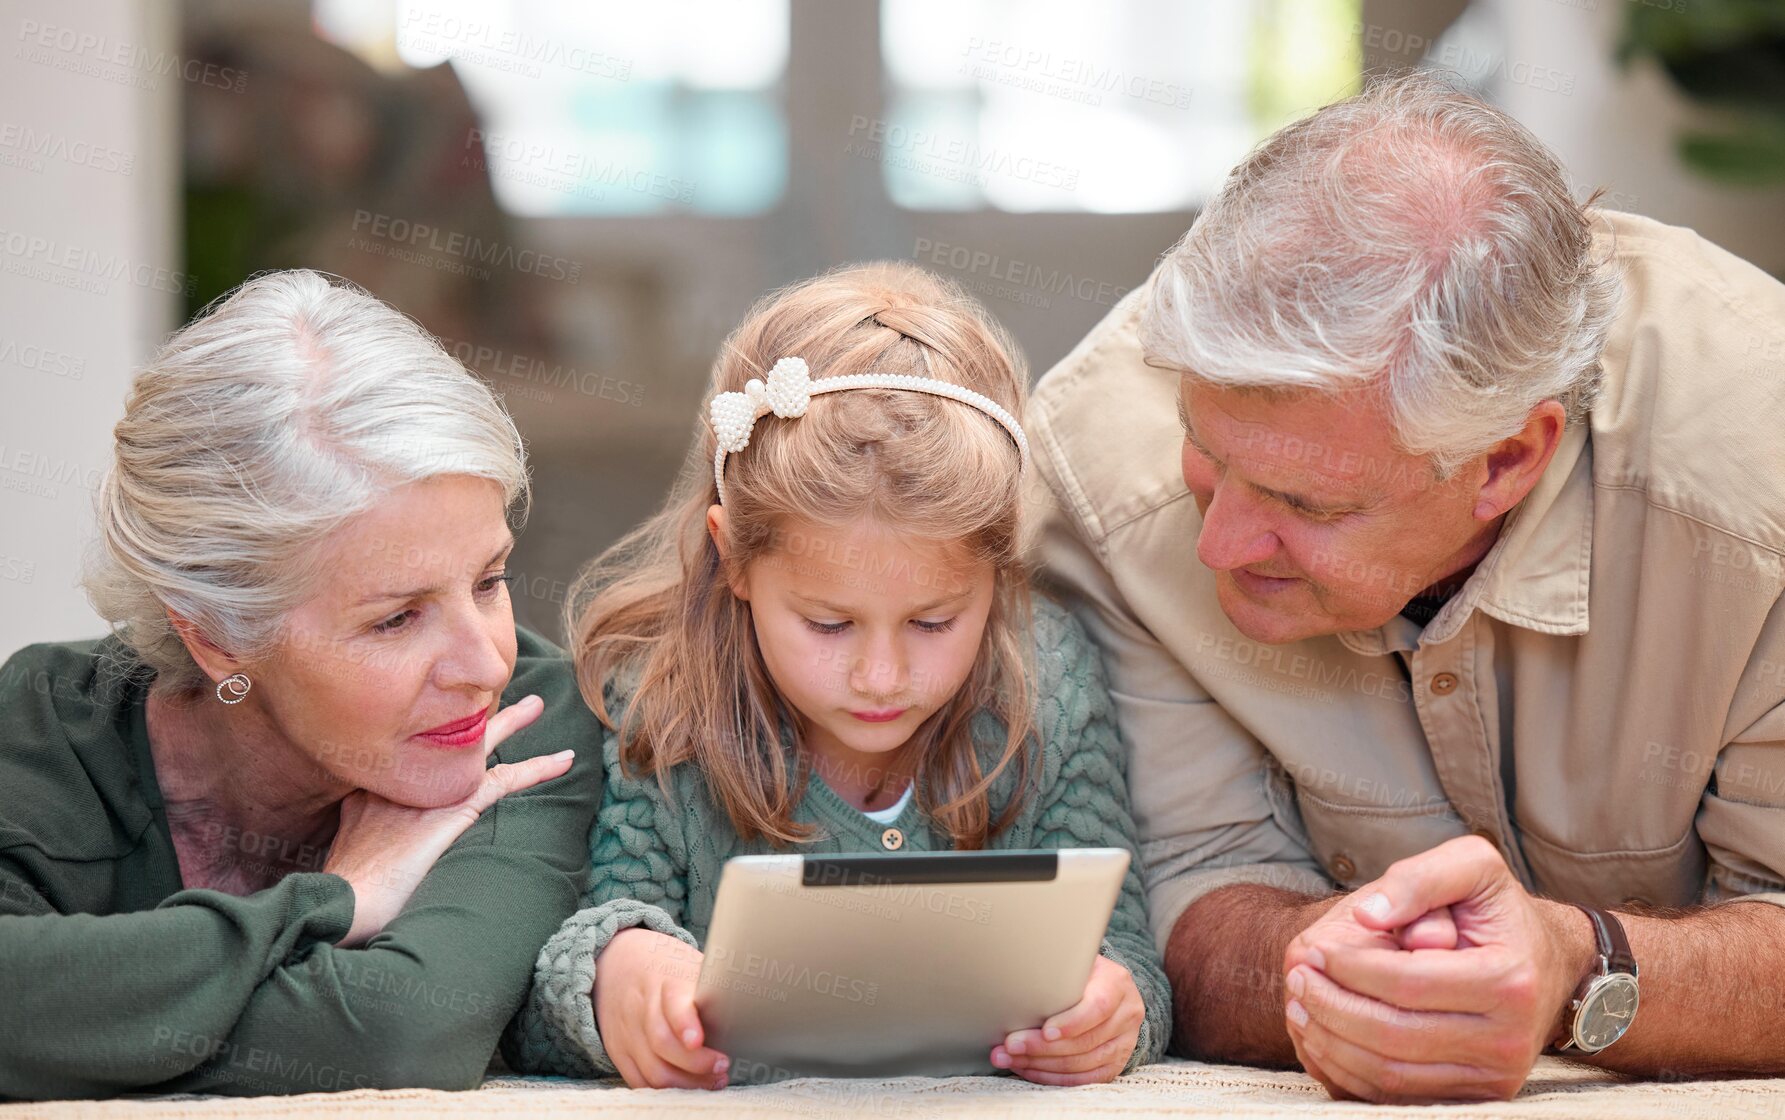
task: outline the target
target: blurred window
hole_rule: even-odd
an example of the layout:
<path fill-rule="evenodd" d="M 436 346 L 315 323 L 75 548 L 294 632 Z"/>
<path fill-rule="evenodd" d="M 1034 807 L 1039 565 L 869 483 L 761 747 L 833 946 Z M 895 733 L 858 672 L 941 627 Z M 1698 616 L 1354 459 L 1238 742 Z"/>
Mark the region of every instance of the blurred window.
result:
<path fill-rule="evenodd" d="M 851 140 L 876 152 L 893 202 L 910 209 L 1125 212 L 1181 210 L 1199 206 L 1252 145 L 1305 110 L 1357 90 L 1361 64 L 1357 35 L 1361 0 L 1102 0 L 881 0 L 882 46 L 889 106 L 884 121 L 857 122 Z"/>
<path fill-rule="evenodd" d="M 525 216 L 628 216 L 676 212 L 727 215 L 757 214 L 772 208 L 784 193 L 789 158 L 781 86 L 788 55 L 789 0 L 658 0 L 630 3 L 574 3 L 538 0 L 312 0 L 316 32 L 384 70 L 452 64 L 483 124 L 466 146 L 486 162 L 497 200 L 506 211 Z"/>

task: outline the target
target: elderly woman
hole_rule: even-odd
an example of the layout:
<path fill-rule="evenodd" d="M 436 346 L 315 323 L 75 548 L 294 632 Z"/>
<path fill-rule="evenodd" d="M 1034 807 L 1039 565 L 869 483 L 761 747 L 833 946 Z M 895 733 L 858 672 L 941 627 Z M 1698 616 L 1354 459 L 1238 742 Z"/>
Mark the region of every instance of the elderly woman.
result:
<path fill-rule="evenodd" d="M 597 754 L 575 761 L 571 749 L 600 741 L 560 651 L 514 624 L 504 568 L 528 491 L 521 440 L 495 397 L 413 323 L 362 292 L 305 271 L 262 275 L 175 336 L 133 384 L 98 507 L 101 542 L 88 590 L 116 633 L 101 641 L 29 646 L 0 668 L 0 1098 L 92 1096 L 131 1090 L 272 1093 L 403 1086 L 466 1088 L 478 1084 L 502 1028 L 521 1001 L 540 945 L 574 909 L 586 873 L 587 837 L 601 789 Z"/>

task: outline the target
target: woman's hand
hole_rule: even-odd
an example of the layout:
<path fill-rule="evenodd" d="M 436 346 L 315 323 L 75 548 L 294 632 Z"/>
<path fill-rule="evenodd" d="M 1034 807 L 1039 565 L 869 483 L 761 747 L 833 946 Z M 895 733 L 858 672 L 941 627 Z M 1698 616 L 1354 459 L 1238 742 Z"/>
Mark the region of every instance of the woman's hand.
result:
<path fill-rule="evenodd" d="M 693 999 L 704 955 L 680 940 L 643 928 L 631 928 L 617 933 L 597 957 L 591 999 L 603 1045 L 627 1085 L 634 1088 L 720 1089 L 726 1085 L 729 1058 L 704 1045 L 704 1031 Z"/>
<path fill-rule="evenodd" d="M 1039 1028 L 1014 1032 L 990 1052 L 993 1066 L 1011 1070 L 1028 1081 L 1051 1085 L 1076 1085 L 1106 1082 L 1121 1074 L 1134 1050 L 1145 1015 L 1144 1003 L 1128 969 L 1100 955 L 1096 960 L 1079 1003 L 1049 1019 Z"/>
<path fill-rule="evenodd" d="M 355 903 L 352 927 L 340 946 L 358 946 L 376 934 L 401 911 L 417 886 L 439 858 L 496 800 L 565 774 L 571 766 L 575 752 L 568 751 L 488 768 L 479 787 L 468 797 L 453 805 L 426 810 L 400 805 L 361 789 L 352 792 L 341 803 L 339 825 L 322 870 L 345 878 L 354 889 Z M 492 716 L 486 731 L 486 758 L 510 735 L 534 722 L 543 711 L 543 700 L 530 695 Z"/>

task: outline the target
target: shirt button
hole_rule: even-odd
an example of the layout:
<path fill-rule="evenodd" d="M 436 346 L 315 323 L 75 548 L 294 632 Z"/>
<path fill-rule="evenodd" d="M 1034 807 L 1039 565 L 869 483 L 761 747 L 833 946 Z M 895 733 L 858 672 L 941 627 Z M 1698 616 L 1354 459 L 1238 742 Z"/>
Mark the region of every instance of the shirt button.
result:
<path fill-rule="evenodd" d="M 895 851 L 903 847 L 904 839 L 902 832 L 896 828 L 887 828 L 882 833 L 881 840 L 884 848 L 890 851 Z"/>
<path fill-rule="evenodd" d="M 1341 881 L 1348 881 L 1356 875 L 1356 868 L 1354 862 L 1342 853 L 1334 856 L 1331 862 L 1331 869 L 1335 877 Z"/>
<path fill-rule="evenodd" d="M 1454 674 L 1447 672 L 1440 672 L 1433 677 L 1430 685 L 1432 692 L 1438 695 L 1447 695 L 1454 691 L 1458 683 L 1458 679 Z"/>

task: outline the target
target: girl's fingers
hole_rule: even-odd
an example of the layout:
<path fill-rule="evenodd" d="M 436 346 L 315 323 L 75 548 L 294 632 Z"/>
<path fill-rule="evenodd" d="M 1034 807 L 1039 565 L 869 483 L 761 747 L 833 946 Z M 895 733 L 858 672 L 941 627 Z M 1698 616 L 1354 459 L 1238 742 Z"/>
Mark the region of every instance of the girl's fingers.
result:
<path fill-rule="evenodd" d="M 1105 989 L 1100 987 L 1089 991 L 1080 1002 L 1067 1010 L 1046 1020 L 1040 1029 L 1043 1040 L 1051 1042 L 1077 1037 L 1109 1018 L 1114 1009 L 1115 998 Z"/>
<path fill-rule="evenodd" d="M 681 987 L 685 985 L 667 985 L 656 1012 L 650 1016 L 647 1034 L 657 1058 L 700 1082 L 699 1087 L 712 1087 L 715 1079 L 729 1069 L 729 1062 L 721 1052 L 699 1045 L 701 1030 L 696 1017 L 690 1030 L 685 1015 L 672 1014 L 668 1008 L 681 997 L 667 989 Z M 686 1000 L 692 1006 L 691 991 Z M 692 1044 L 688 1040 L 691 1032 L 694 1037 Z"/>
<path fill-rule="evenodd" d="M 1033 1028 L 1010 1033 L 998 1048 L 1014 1055 L 1042 1052 L 1043 1048 L 1049 1045 L 1040 1028 Z"/>
<path fill-rule="evenodd" d="M 1024 1056 L 1015 1059 L 1014 1069 L 1020 1072 L 1035 1071 L 1054 1073 L 1082 1073 L 1094 1071 L 1112 1065 L 1119 1069 L 1132 1053 L 1138 1036 L 1135 1032 L 1126 1034 L 1102 1041 L 1081 1053 L 1040 1057 Z"/>
<path fill-rule="evenodd" d="M 1004 1044 L 1003 1049 L 1010 1053 L 1017 1064 L 1026 1064 L 1030 1059 L 1048 1057 L 1055 1058 L 1082 1054 L 1124 1033 L 1131 1028 L 1138 1028 L 1141 1016 L 1132 1016 L 1132 1022 L 1125 1021 L 1129 1018 L 1118 1014 L 1077 1035 L 1049 1041 L 1037 1030 L 1019 1032 Z"/>
<path fill-rule="evenodd" d="M 662 1010 L 669 1029 L 684 1048 L 692 1050 L 701 1047 L 704 1042 L 704 1032 L 695 1003 L 695 984 L 683 982 L 663 986 Z"/>
<path fill-rule="evenodd" d="M 1063 1087 L 1102 1083 L 1112 1080 L 1120 1074 L 1120 1066 L 1077 1074 L 1056 1073 L 1045 1071 L 1020 1069 L 1013 1071 L 1023 1079 L 1036 1084 Z"/>
<path fill-rule="evenodd" d="M 489 720 L 486 729 L 485 744 L 486 758 L 494 752 L 506 738 L 531 724 L 544 712 L 544 702 L 538 695 L 528 695 L 515 703 L 499 709 Z"/>
<path fill-rule="evenodd" d="M 629 1088 L 643 1088 L 648 1087 L 630 1054 L 623 1048 L 609 1045 L 608 1050 L 609 1056 L 615 1066 L 616 1070 Z"/>
<path fill-rule="evenodd" d="M 645 1053 L 638 1058 L 638 1066 L 644 1087 L 660 1089 L 670 1088 L 687 1089 L 709 1089 L 714 1086 L 710 1077 L 691 1074 L 674 1066 L 653 1053 Z"/>
<path fill-rule="evenodd" d="M 1052 1057 L 1083 1053 L 1111 1038 L 1130 1032 L 1137 1035 L 1145 1014 L 1145 1007 L 1126 970 L 1122 970 L 1115 983 L 1103 985 L 1104 991 L 1114 991 L 1110 999 L 1088 993 L 1080 1005 L 1109 1006 L 1108 1012 L 1100 1019 L 1066 1031 L 1053 1038 L 1048 1037 L 1050 1027 L 1059 1028 L 1052 1019 L 1041 1028 L 1016 1032 L 1006 1037 L 1005 1048 L 1020 1062 L 1027 1056 Z M 1079 1011 L 1077 1006 L 1066 1014 Z"/>
<path fill-rule="evenodd" d="M 1100 955 L 1095 962 L 1084 992 L 1078 1003 L 1044 1021 L 1040 1029 L 1043 1040 L 1051 1042 L 1080 1035 L 1111 1017 L 1125 994 L 1124 988 L 1133 989 L 1133 980 L 1126 969 Z M 1021 1047 L 1026 1042 L 1016 1042 L 1016 1036 L 1027 1032 L 1013 1032 L 1006 1042 Z"/>

